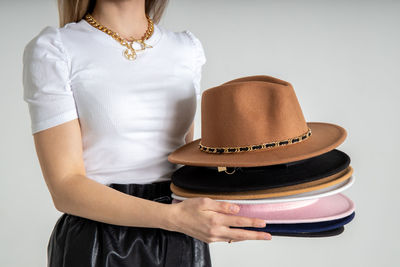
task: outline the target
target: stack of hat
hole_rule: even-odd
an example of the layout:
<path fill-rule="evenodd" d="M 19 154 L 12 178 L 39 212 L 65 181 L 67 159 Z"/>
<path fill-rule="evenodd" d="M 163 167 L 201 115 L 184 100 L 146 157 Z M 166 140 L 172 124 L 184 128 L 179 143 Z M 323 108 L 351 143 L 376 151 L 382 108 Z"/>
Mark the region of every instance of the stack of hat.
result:
<path fill-rule="evenodd" d="M 241 208 L 237 215 L 264 219 L 268 222 L 265 228 L 241 227 L 237 228 L 268 232 L 273 235 L 315 237 L 338 235 L 343 232 L 344 226 L 354 218 L 355 212 L 354 202 L 341 193 L 353 184 L 354 178 L 349 156 L 336 148 L 344 141 L 347 135 L 345 129 L 335 124 L 318 122 L 306 122 L 294 90 L 290 83 L 270 76 L 258 75 L 235 79 L 204 91 L 202 95 L 201 110 L 201 137 L 180 147 L 168 156 L 169 162 L 183 165 L 172 174 L 171 190 L 175 203 L 190 197 L 207 197 L 220 201 L 226 201 L 238 204 Z"/>

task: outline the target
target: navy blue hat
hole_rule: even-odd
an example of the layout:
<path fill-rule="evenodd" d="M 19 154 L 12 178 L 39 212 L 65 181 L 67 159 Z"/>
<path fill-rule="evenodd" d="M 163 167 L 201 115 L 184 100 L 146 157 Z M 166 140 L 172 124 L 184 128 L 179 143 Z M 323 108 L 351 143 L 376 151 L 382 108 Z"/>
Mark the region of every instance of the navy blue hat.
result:
<path fill-rule="evenodd" d="M 280 233 L 285 234 L 283 233 L 290 234 L 307 234 L 333 230 L 343 226 L 347 224 L 352 221 L 355 216 L 355 211 L 353 213 L 343 218 L 329 221 L 318 222 L 312 223 L 306 223 L 284 224 L 269 224 L 267 223 L 266 227 L 261 228 L 253 227 L 239 227 L 229 226 L 232 228 L 238 228 L 248 230 L 261 231 L 270 233 L 272 235 L 276 235 Z"/>
<path fill-rule="evenodd" d="M 290 233 L 280 232 L 276 232 L 271 235 L 276 236 L 296 237 L 311 238 L 324 237 L 328 237 L 335 236 L 339 235 L 344 232 L 345 228 L 346 227 L 342 226 L 341 227 L 326 231 L 319 232 L 305 233 Z"/>

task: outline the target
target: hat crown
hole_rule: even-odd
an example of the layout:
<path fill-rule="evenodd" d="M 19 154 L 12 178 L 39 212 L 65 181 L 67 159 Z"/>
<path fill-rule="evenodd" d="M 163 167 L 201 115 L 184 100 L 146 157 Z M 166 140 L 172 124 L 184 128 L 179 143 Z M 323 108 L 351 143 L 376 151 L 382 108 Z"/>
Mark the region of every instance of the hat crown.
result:
<path fill-rule="evenodd" d="M 294 90 L 291 84 L 285 81 L 268 76 L 262 75 L 257 75 L 236 79 L 204 91 L 202 95 L 201 110 L 201 121 L 202 125 L 201 134 L 201 144 L 205 146 L 214 147 L 231 147 L 248 146 L 271 142 L 275 142 L 292 138 L 303 135 L 307 132 L 308 127 L 296 95 Z"/>

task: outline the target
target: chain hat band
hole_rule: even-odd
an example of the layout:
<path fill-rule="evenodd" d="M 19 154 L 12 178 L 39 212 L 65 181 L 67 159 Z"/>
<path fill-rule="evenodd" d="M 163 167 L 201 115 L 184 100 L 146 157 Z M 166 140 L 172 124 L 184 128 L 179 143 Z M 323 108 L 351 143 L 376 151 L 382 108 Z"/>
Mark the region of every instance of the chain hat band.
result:
<path fill-rule="evenodd" d="M 248 146 L 234 147 L 209 147 L 202 145 L 200 140 L 199 147 L 199 149 L 206 152 L 213 153 L 228 153 L 243 152 L 256 150 L 263 149 L 267 149 L 276 147 L 281 146 L 293 144 L 300 142 L 306 139 L 311 136 L 312 133 L 310 127 L 307 132 L 302 135 L 288 139 L 279 141 L 269 142 L 261 144 Z"/>

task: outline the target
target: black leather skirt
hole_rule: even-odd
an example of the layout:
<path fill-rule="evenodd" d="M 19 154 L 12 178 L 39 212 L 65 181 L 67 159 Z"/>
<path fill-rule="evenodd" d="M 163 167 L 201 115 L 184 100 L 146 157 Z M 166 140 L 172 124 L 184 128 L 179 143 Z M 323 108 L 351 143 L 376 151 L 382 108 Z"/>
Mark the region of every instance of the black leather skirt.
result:
<path fill-rule="evenodd" d="M 179 232 L 175 232 L 157 228 L 131 227 L 108 224 L 73 215 L 63 213 L 56 223 L 50 237 L 47 249 L 48 267 L 55 267 L 149 267 L 168 266 L 200 267 L 211 266 L 209 244 Z M 147 199 L 164 203 L 171 203 L 170 181 L 147 184 L 110 184 L 109 186 L 124 193 Z"/>

